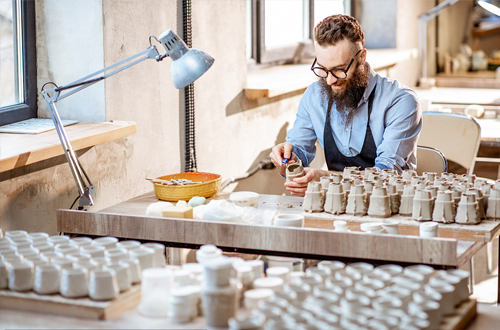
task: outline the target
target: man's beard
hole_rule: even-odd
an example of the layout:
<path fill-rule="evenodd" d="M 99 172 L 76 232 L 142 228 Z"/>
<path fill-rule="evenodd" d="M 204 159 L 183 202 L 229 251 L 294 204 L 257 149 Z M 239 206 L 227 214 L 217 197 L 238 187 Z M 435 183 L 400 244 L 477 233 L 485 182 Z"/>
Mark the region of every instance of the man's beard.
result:
<path fill-rule="evenodd" d="M 332 110 L 331 107 L 335 102 L 337 111 L 341 114 L 345 125 L 349 124 L 352 120 L 355 112 L 368 84 L 368 70 L 366 65 L 358 65 L 355 70 L 351 78 L 344 80 L 339 80 L 332 86 L 344 86 L 341 90 L 332 89 L 332 87 L 326 83 L 326 79 L 321 79 L 320 82 L 322 99 L 328 101 L 329 108 L 328 111 Z"/>

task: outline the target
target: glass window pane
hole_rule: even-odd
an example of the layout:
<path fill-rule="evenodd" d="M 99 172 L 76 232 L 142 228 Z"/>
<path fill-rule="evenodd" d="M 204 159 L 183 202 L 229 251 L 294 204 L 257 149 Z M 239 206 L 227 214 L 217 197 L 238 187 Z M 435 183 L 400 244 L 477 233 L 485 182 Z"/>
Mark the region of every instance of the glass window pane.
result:
<path fill-rule="evenodd" d="M 24 94 L 20 85 L 22 81 L 22 67 L 20 63 L 22 51 L 19 48 L 21 44 L 20 39 L 21 33 L 20 29 L 21 23 L 17 13 L 20 12 L 20 0 L 0 0 L 0 107 L 3 107 L 24 102 Z"/>
<path fill-rule="evenodd" d="M 326 17 L 332 15 L 337 14 L 341 14 L 345 13 L 344 0 L 315 0 L 314 5 L 314 27 L 322 20 Z"/>
<path fill-rule="evenodd" d="M 282 46 L 302 41 L 309 38 L 308 7 L 308 0 L 265 0 L 265 44 L 266 48 L 270 48 Z"/>

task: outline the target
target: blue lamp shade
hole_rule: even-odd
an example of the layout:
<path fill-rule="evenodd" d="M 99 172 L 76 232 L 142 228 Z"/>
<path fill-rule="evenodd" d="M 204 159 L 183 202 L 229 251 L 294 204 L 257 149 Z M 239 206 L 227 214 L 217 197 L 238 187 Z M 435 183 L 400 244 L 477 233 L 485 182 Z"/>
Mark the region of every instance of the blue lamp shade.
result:
<path fill-rule="evenodd" d="M 184 41 L 177 36 L 171 29 L 169 29 L 160 35 L 159 40 L 164 47 L 167 53 L 173 61 L 171 65 L 171 78 L 174 85 L 177 89 L 185 87 L 192 83 L 207 71 L 211 67 L 214 62 L 214 58 L 202 51 L 194 48 L 189 49 Z"/>
<path fill-rule="evenodd" d="M 481 0 L 479 1 L 478 2 L 478 6 L 479 5 L 486 10 L 495 15 L 500 16 L 500 1 L 494 0 Z"/>

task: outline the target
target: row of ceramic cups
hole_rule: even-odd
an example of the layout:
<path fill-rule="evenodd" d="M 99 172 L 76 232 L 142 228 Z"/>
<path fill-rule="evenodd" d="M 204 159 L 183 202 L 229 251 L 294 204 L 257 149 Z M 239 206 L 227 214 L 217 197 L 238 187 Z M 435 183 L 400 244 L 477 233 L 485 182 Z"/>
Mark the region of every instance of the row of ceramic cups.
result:
<path fill-rule="evenodd" d="M 290 322 L 319 325 L 326 321 L 329 326 L 350 326 L 355 327 L 380 324 L 393 329 L 399 324 L 404 329 L 414 327 L 418 324 L 434 330 L 438 325 L 442 314 L 448 314 L 453 311 L 455 304 L 467 298 L 467 271 L 438 272 L 432 278 L 433 268 L 420 265 L 405 268 L 395 265 L 386 265 L 374 269 L 371 265 L 363 263 L 353 264 L 344 268 L 342 262 L 321 262 L 318 268 L 308 268 L 305 275 L 301 277 L 292 276 L 292 282 L 271 296 L 259 295 L 265 299 L 259 302 L 256 315 L 261 315 L 275 326 L 274 322 L 284 322 L 291 326 Z M 247 319 L 234 319 L 229 323 L 232 329 L 240 329 L 237 325 L 251 322 Z M 265 289 L 247 291 L 246 295 L 257 296 L 257 292 Z"/>
<path fill-rule="evenodd" d="M 92 299 L 99 300 L 111 299 L 121 291 L 128 289 L 132 283 L 140 282 L 142 269 L 165 265 L 164 246 L 156 243 L 145 244 L 135 241 L 125 241 L 119 242 L 115 237 L 104 237 L 93 240 L 89 238 L 80 238 L 70 239 L 66 236 L 56 236 L 50 237 L 45 233 L 37 233 L 31 234 L 21 231 L 6 232 L 6 237 L 0 240 L 0 287 L 18 291 L 26 291 L 31 289 L 40 294 L 50 294 L 60 292 L 63 296 L 72 297 L 90 295 Z M 28 239 L 32 244 L 20 247 L 18 243 Z M 107 288 L 110 290 L 98 289 L 94 288 Z M 38 248 L 42 248 L 42 253 Z"/>

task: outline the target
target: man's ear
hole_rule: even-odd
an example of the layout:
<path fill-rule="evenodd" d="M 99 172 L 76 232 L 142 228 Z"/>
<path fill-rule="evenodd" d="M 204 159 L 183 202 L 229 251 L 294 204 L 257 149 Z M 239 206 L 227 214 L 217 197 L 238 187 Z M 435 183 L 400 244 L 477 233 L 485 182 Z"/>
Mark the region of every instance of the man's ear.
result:
<path fill-rule="evenodd" d="M 365 48 L 364 47 L 360 54 L 360 62 L 363 66 L 365 64 L 367 53 L 367 49 Z"/>

